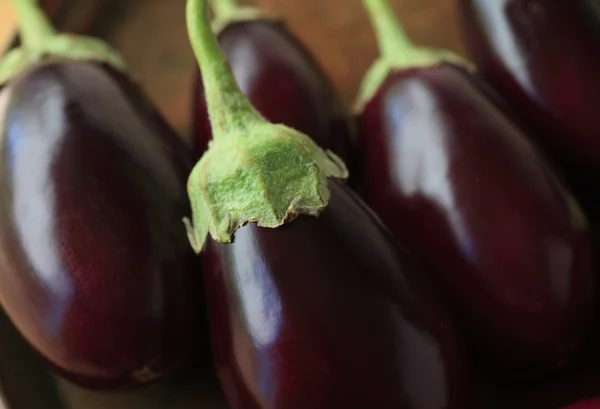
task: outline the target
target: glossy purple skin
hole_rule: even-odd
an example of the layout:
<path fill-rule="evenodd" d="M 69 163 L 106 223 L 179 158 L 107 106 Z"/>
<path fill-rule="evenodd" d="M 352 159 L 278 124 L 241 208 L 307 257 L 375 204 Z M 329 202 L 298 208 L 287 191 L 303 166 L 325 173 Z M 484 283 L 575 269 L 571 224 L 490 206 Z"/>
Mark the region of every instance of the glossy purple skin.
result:
<path fill-rule="evenodd" d="M 398 248 L 389 234 L 376 220 L 368 208 L 343 183 L 331 182 L 331 203 L 318 219 L 303 216 L 277 229 L 262 228 L 249 224 L 237 231 L 233 244 L 219 244 L 211 240 L 206 251 L 204 279 L 211 327 L 213 354 L 220 381 L 232 409 L 399 409 L 471 409 L 470 381 L 463 349 L 452 320 L 444 308 L 417 281 L 421 272 Z"/>
<path fill-rule="evenodd" d="M 590 2 L 583 0 L 460 0 L 465 36 L 469 51 L 481 74 L 508 102 L 518 112 L 539 130 L 538 138 L 548 148 L 564 170 L 588 215 L 596 225 L 600 221 L 600 192 L 597 181 L 600 174 L 600 116 L 598 110 L 600 99 L 600 28 L 597 15 L 592 11 Z"/>
<path fill-rule="evenodd" d="M 593 302 L 590 251 L 587 222 L 575 212 L 575 203 L 565 187 L 525 136 L 479 89 L 469 73 L 453 65 L 444 64 L 393 72 L 366 106 L 359 123 L 368 202 L 388 226 L 422 261 L 444 287 L 457 308 L 475 351 L 516 374 L 526 375 L 559 367 L 567 362 L 578 349 L 589 325 Z"/>
<path fill-rule="evenodd" d="M 122 75 L 95 63 L 61 61 L 41 65 L 0 90 L 1 174 L 0 229 L 0 302 L 10 318 L 26 339 L 59 373 L 76 383 L 91 388 L 121 388 L 144 384 L 177 367 L 188 357 L 198 323 L 200 291 L 197 265 L 180 220 L 190 213 L 185 186 L 191 164 L 191 154 L 145 101 L 139 90 Z"/>
<path fill-rule="evenodd" d="M 230 23 L 219 35 L 218 39 L 222 49 L 229 61 L 235 77 L 241 89 L 257 110 L 271 122 L 284 124 L 310 136 L 322 147 L 330 149 L 351 165 L 353 161 L 353 137 L 350 131 L 349 123 L 334 93 L 334 89 L 319 66 L 309 53 L 282 24 L 261 20 Z M 212 136 L 202 83 L 198 77 L 194 94 L 193 121 L 192 127 L 196 153 L 199 157 L 205 151 Z"/>

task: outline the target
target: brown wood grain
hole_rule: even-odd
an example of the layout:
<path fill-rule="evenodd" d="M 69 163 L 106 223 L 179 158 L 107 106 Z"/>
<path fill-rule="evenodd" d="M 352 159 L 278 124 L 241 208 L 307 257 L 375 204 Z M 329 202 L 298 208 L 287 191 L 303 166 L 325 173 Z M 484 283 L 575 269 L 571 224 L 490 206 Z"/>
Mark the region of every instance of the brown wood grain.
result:
<path fill-rule="evenodd" d="M 14 33 L 15 23 L 15 15 L 12 7 L 8 0 L 0 0 L 0 50 L 4 50 L 4 49 L 8 44 L 11 38 Z"/>

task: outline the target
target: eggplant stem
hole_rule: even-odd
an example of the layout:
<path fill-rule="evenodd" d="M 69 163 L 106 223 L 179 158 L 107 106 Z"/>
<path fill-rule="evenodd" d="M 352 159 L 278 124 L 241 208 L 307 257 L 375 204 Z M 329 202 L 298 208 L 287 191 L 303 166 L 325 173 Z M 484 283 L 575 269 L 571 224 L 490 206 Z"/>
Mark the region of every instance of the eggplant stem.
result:
<path fill-rule="evenodd" d="M 189 37 L 200 68 L 211 125 L 213 138 L 207 150 L 190 173 L 187 186 L 192 210 L 193 221 L 184 220 L 191 246 L 197 253 L 202 251 L 208 234 L 220 243 L 230 243 L 236 230 L 248 223 L 256 223 L 261 227 L 276 228 L 289 222 L 300 214 L 318 217 L 328 204 L 330 196 L 328 178 L 344 179 L 348 177 L 348 171 L 342 160 L 330 152 L 325 152 L 307 135 L 281 124 L 274 124 L 263 118 L 244 95 L 238 85 L 209 22 L 208 0 L 187 0 L 186 17 Z"/>
<path fill-rule="evenodd" d="M 412 43 L 396 16 L 392 8 L 387 0 L 363 0 L 363 4 L 370 17 L 380 49 L 380 56 L 371 67 L 363 79 L 358 97 L 354 105 L 354 111 L 356 115 L 361 115 L 365 106 L 375 95 L 391 72 L 420 67 L 430 67 L 445 63 L 450 63 L 462 67 L 471 72 L 475 72 L 474 66 L 462 58 L 447 50 L 419 46 Z"/>
<path fill-rule="evenodd" d="M 220 48 L 211 26 L 208 10 L 208 0 L 188 0 L 187 4 L 186 15 L 189 36 L 192 47 L 199 65 L 205 90 L 206 100 L 209 115 L 211 122 L 213 139 L 223 138 L 229 134 L 247 130 L 253 124 L 267 122 L 252 105 L 240 89 L 230 68 L 227 60 Z"/>
<path fill-rule="evenodd" d="M 21 39 L 21 46 L 15 48 L 0 59 L 0 87 L 13 78 L 25 72 L 35 65 L 40 63 L 50 56 L 68 60 L 105 63 L 120 71 L 126 71 L 126 62 L 120 53 L 112 48 L 109 44 L 100 39 L 92 37 L 60 33 L 55 30 L 50 21 L 38 4 L 36 0 L 11 0 L 18 18 L 18 26 Z"/>
<path fill-rule="evenodd" d="M 415 46 L 398 20 L 395 13 L 388 0 L 363 0 L 364 6 L 368 13 L 375 31 L 380 53 L 383 58 L 389 58 L 395 60 L 404 52 L 408 49 L 414 49 Z"/>
<path fill-rule="evenodd" d="M 235 14 L 240 7 L 236 0 L 211 0 L 210 5 L 214 13 L 215 19 L 218 20 L 222 19 L 226 19 Z"/>
<path fill-rule="evenodd" d="M 38 49 L 43 49 L 48 42 L 48 40 L 57 34 L 49 19 L 38 5 L 36 0 L 12 0 L 13 6 L 14 7 L 18 18 L 20 35 L 22 44 L 26 47 L 33 50 Z"/>

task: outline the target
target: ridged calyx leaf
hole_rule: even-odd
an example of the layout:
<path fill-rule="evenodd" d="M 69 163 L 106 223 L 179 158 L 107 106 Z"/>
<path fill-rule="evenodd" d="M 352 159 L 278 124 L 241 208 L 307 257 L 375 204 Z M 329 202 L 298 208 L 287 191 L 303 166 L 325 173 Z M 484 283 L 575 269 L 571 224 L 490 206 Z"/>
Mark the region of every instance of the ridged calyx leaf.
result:
<path fill-rule="evenodd" d="M 208 232 L 216 241 L 226 243 L 231 242 L 233 233 L 240 227 L 250 222 L 256 222 L 260 227 L 276 228 L 302 214 L 317 217 L 327 206 L 329 198 L 328 178 L 348 178 L 348 172 L 341 159 L 331 152 L 325 152 L 304 134 L 282 125 L 264 123 L 255 127 L 248 133 L 234 134 L 225 139 L 216 140 L 191 173 L 188 183 L 188 190 L 193 206 L 193 229 L 188 223 L 188 232 L 193 248 L 200 253 Z"/>

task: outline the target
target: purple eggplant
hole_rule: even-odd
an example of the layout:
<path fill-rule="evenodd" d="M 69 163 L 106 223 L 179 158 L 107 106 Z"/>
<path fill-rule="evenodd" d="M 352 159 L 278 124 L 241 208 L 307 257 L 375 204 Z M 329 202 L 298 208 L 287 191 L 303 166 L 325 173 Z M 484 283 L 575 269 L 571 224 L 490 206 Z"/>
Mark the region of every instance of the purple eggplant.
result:
<path fill-rule="evenodd" d="M 330 149 L 348 163 L 354 159 L 354 138 L 347 116 L 338 100 L 332 85 L 317 62 L 280 20 L 252 8 L 236 6 L 235 0 L 211 0 L 217 17 L 214 23 L 221 48 L 227 57 L 239 86 L 257 110 L 269 121 L 283 124 L 309 135 L 323 148 Z M 192 129 L 196 151 L 199 156 L 206 151 L 212 134 L 209 120 L 202 81 L 198 76 L 194 96 L 194 101 Z"/>
<path fill-rule="evenodd" d="M 232 409 L 362 409 L 370 407 L 381 409 L 463 409 L 473 407 L 470 374 L 462 343 L 451 316 L 424 279 L 419 266 L 400 247 L 361 200 L 340 180 L 348 176 L 344 163 L 333 154 L 326 154 L 310 137 L 284 125 L 274 125 L 263 118 L 241 92 L 208 22 L 206 0 L 189 0 L 187 12 L 189 34 L 201 68 L 212 126 L 213 141 L 190 175 L 188 189 L 193 211 L 193 223 L 186 221 L 191 244 L 197 252 L 204 251 L 204 275 L 214 360 L 221 384 Z"/>
<path fill-rule="evenodd" d="M 33 0 L 14 0 L 21 19 L 23 46 L 10 52 L 1 66 L 0 73 L 11 72 L 0 90 L 0 189 L 0 302 L 9 317 L 25 338 L 58 373 L 79 385 L 91 388 L 126 388 L 145 384 L 181 366 L 190 355 L 200 320 L 201 297 L 196 258 L 190 249 L 180 220 L 191 212 L 184 185 L 192 164 L 191 154 L 123 71 L 119 56 L 96 39 L 56 35 Z M 11 64 L 9 58 L 23 61 L 28 64 Z"/>
<path fill-rule="evenodd" d="M 368 210 L 344 184 L 330 180 L 331 197 L 329 205 L 318 219 L 302 216 L 292 223 L 272 230 L 249 224 L 237 231 L 233 244 L 208 243 L 205 257 L 205 285 L 209 306 L 214 360 L 224 390 L 233 408 L 255 409 L 266 408 L 466 408 L 470 399 L 464 385 L 467 370 L 455 329 L 449 316 L 432 297 L 418 286 L 419 270 L 397 246 Z"/>
<path fill-rule="evenodd" d="M 600 221 L 600 191 L 596 182 L 600 174 L 600 118 L 596 112 L 600 102 L 600 24 L 590 2 L 585 0 L 460 0 L 466 43 L 481 74 L 516 111 L 521 113 L 531 127 L 537 130 L 536 140 L 547 148 L 564 171 L 580 202 L 594 226 Z"/>
<path fill-rule="evenodd" d="M 415 47 L 407 38 L 386 0 L 364 0 L 378 34 L 383 55 L 367 77 L 359 102 L 361 149 L 367 188 L 367 201 L 387 225 L 419 258 L 446 291 L 461 317 L 474 351 L 494 365 L 524 376 L 561 367 L 578 351 L 588 330 L 593 308 L 593 278 L 588 224 L 578 205 L 561 179 L 521 130 L 485 93 L 470 65 L 444 51 Z"/>

